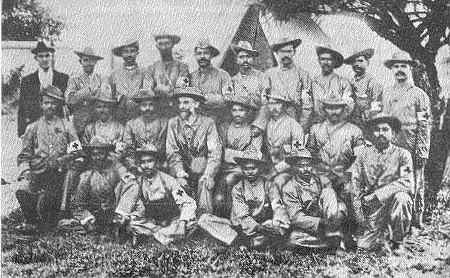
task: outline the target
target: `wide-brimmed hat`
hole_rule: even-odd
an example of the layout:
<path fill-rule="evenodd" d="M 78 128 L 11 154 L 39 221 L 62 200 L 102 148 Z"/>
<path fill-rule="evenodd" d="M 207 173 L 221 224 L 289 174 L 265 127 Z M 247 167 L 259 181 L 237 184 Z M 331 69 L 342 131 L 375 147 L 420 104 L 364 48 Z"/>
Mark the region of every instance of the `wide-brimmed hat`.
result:
<path fill-rule="evenodd" d="M 270 103 L 270 99 L 272 99 L 284 102 L 285 103 L 291 103 L 292 101 L 287 98 L 287 97 L 275 92 L 272 92 L 268 94 L 265 94 L 265 96 L 268 100 Z"/>
<path fill-rule="evenodd" d="M 93 48 L 89 47 L 86 47 L 80 51 L 74 51 L 75 54 L 81 58 L 81 57 L 86 56 L 90 57 L 96 60 L 100 60 L 104 59 L 103 57 L 96 55 L 96 54 Z"/>
<path fill-rule="evenodd" d="M 45 52 L 50 52 L 54 53 L 55 51 L 55 49 L 46 45 L 43 41 L 39 41 L 41 42 L 38 42 L 36 47 L 31 50 L 31 53 L 34 54 Z"/>
<path fill-rule="evenodd" d="M 318 56 L 324 53 L 330 53 L 332 56 L 335 62 L 334 68 L 338 68 L 343 64 L 344 58 L 342 54 L 336 50 L 335 50 L 328 45 L 318 45 L 320 46 L 316 46 L 316 52 Z"/>
<path fill-rule="evenodd" d="M 259 56 L 260 54 L 260 52 L 253 49 L 251 44 L 247 41 L 240 41 L 235 45 L 236 44 L 231 44 L 231 48 L 233 52 L 237 55 L 240 51 L 244 51 L 248 53 L 250 56 L 255 57 Z"/>
<path fill-rule="evenodd" d="M 107 139 L 101 136 L 94 136 L 90 141 L 88 145 L 83 146 L 83 148 L 87 150 L 88 152 L 93 150 L 94 149 L 103 149 L 108 151 L 112 151 L 115 149 L 115 145 L 107 141 Z"/>
<path fill-rule="evenodd" d="M 101 85 L 101 87 L 96 90 L 94 95 L 93 100 L 116 104 L 118 101 L 113 95 L 112 89 L 110 85 L 106 83 L 105 83 Z"/>
<path fill-rule="evenodd" d="M 393 54 L 392 58 L 385 60 L 384 64 L 387 68 L 391 68 L 395 63 L 406 63 L 412 66 L 413 67 L 417 66 L 417 62 L 411 59 L 410 55 L 406 52 L 402 51 L 400 51 Z"/>
<path fill-rule="evenodd" d="M 287 163 L 290 165 L 295 165 L 300 159 L 304 159 L 310 161 L 311 163 L 315 163 L 320 161 L 320 158 L 316 157 L 313 157 L 310 152 L 310 151 L 305 148 L 302 148 L 300 149 L 291 155 L 285 158 L 286 163 Z"/>
<path fill-rule="evenodd" d="M 370 129 L 374 128 L 377 125 L 381 123 L 387 123 L 394 131 L 394 132 L 398 133 L 401 129 L 402 124 L 400 120 L 396 117 L 388 115 L 383 112 L 377 114 L 367 121 L 366 126 Z"/>
<path fill-rule="evenodd" d="M 131 39 L 125 41 L 118 46 L 112 49 L 113 54 L 120 57 L 122 54 L 123 47 L 124 48 L 129 46 L 134 47 L 138 50 L 139 50 L 139 43 L 137 40 Z"/>
<path fill-rule="evenodd" d="M 282 37 L 275 43 L 270 46 L 273 52 L 276 52 L 281 48 L 288 45 L 292 45 L 294 48 L 294 49 L 298 47 L 302 42 L 302 40 L 298 38 L 299 39 L 295 39 L 284 37 Z"/>
<path fill-rule="evenodd" d="M 369 59 L 373 57 L 375 50 L 372 48 L 367 48 L 369 49 L 360 50 L 356 50 L 352 52 L 354 53 L 344 60 L 345 65 L 346 64 L 352 64 L 354 60 L 358 57 L 362 56 L 366 58 L 367 59 Z"/>
<path fill-rule="evenodd" d="M 206 100 L 205 96 L 202 95 L 200 91 L 197 87 L 182 87 L 180 88 L 175 88 L 174 91 L 173 97 L 174 99 L 178 99 L 180 97 L 189 97 L 201 102 L 205 102 Z"/>
<path fill-rule="evenodd" d="M 159 39 L 163 38 L 167 38 L 171 39 L 174 45 L 178 44 L 181 40 L 181 37 L 177 35 L 173 34 L 171 34 L 164 32 L 162 32 L 158 34 L 153 34 L 153 36 L 156 42 Z"/>
<path fill-rule="evenodd" d="M 48 96 L 56 99 L 60 101 L 64 102 L 64 98 L 63 94 L 59 88 L 53 85 L 49 85 L 41 90 L 41 95 L 44 96 Z"/>
<path fill-rule="evenodd" d="M 158 157 L 162 155 L 161 154 L 153 144 L 149 143 L 145 144 L 142 147 L 138 148 L 137 148 L 135 152 L 136 156 L 149 155 Z"/>
<path fill-rule="evenodd" d="M 153 90 L 149 89 L 140 89 L 137 94 L 133 96 L 133 100 L 138 103 L 142 101 L 147 100 L 157 101 L 161 99 L 161 96 L 157 96 Z"/>
<path fill-rule="evenodd" d="M 253 154 L 248 154 L 241 157 L 235 157 L 234 160 L 239 166 L 243 166 L 249 163 L 253 163 L 259 167 L 265 167 L 269 165 L 269 162 L 261 159 L 255 152 L 255 154 L 251 153 Z"/>
<path fill-rule="evenodd" d="M 333 94 L 324 99 L 320 100 L 319 100 L 323 105 L 324 107 L 325 105 L 332 106 L 347 106 L 349 103 L 349 101 L 336 94 Z"/>
<path fill-rule="evenodd" d="M 205 49 L 209 49 L 213 58 L 219 55 L 220 53 L 220 52 L 216 47 L 212 46 L 211 42 L 209 38 L 201 38 L 194 47 L 194 51 L 198 48 Z"/>
<path fill-rule="evenodd" d="M 245 107 L 247 109 L 253 110 L 257 110 L 258 108 L 253 103 L 250 97 L 238 95 L 235 95 L 225 100 L 227 104 L 230 107 L 235 104 Z"/>

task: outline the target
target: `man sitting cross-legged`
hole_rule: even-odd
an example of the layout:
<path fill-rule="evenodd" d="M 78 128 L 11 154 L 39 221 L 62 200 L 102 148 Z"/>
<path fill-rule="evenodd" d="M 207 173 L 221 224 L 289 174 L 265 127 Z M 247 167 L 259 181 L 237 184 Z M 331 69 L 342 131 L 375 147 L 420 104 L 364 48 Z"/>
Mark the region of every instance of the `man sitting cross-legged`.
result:
<path fill-rule="evenodd" d="M 352 175 L 352 185 L 353 207 L 355 208 L 356 218 L 364 230 L 364 234 L 358 240 L 358 247 L 373 250 L 385 246 L 388 251 L 403 252 L 402 242 L 410 228 L 412 217 L 414 181 L 412 156 L 407 150 L 392 144 L 392 140 L 401 129 L 401 123 L 398 118 L 383 114 L 379 114 L 367 123 L 373 135 L 374 145 L 366 149 L 356 160 Z"/>
<path fill-rule="evenodd" d="M 90 159 L 88 169 L 81 174 L 79 184 L 72 198 L 71 209 L 74 219 L 60 220 L 59 225 L 61 229 L 75 230 L 83 232 L 92 232 L 98 230 L 103 231 L 107 231 L 111 226 L 116 206 L 116 199 L 115 190 L 118 185 L 123 183 L 122 187 L 136 185 L 136 180 L 134 176 L 126 170 L 124 166 L 117 162 L 113 161 L 109 155 L 112 150 L 114 150 L 115 146 L 106 141 L 103 137 L 93 137 L 89 145 L 85 146 Z"/>
<path fill-rule="evenodd" d="M 192 230 L 195 226 L 196 220 L 195 214 L 197 206 L 195 200 L 187 195 L 183 188 L 175 178 L 156 169 L 157 160 L 161 158 L 161 153 L 152 145 L 148 144 L 136 150 L 136 154 L 141 174 L 137 179 L 137 184 L 131 184 L 118 188 L 120 199 L 116 212 L 118 215 L 116 219 L 119 224 L 126 225 L 128 230 L 134 235 L 152 236 L 164 245 L 168 244 L 179 238 L 185 237 L 186 231 Z"/>
<path fill-rule="evenodd" d="M 248 158 L 236 157 L 235 161 L 241 168 L 245 177 L 235 185 L 232 190 L 232 206 L 231 221 L 227 219 L 218 217 L 210 214 L 204 214 L 199 220 L 198 225 L 216 238 L 230 245 L 240 234 L 240 243 L 257 248 L 264 248 L 283 244 L 279 241 L 284 236 L 285 230 L 289 228 L 289 219 L 284 206 L 278 187 L 271 182 L 266 180 L 262 175 L 263 169 L 267 166 L 265 162 L 256 157 Z"/>
<path fill-rule="evenodd" d="M 342 238 L 342 234 L 340 230 L 340 225 L 343 218 L 346 214 L 346 206 L 339 200 L 335 191 L 328 182 L 326 188 L 322 183 L 320 177 L 315 174 L 311 164 L 318 160 L 313 158 L 308 150 L 302 148 L 294 155 L 286 158 L 286 162 L 290 164 L 293 172 L 293 177 L 283 188 L 283 198 L 287 212 L 290 218 L 292 231 L 289 243 L 293 245 L 315 248 L 328 246 L 338 253 L 341 250 L 340 245 Z"/>

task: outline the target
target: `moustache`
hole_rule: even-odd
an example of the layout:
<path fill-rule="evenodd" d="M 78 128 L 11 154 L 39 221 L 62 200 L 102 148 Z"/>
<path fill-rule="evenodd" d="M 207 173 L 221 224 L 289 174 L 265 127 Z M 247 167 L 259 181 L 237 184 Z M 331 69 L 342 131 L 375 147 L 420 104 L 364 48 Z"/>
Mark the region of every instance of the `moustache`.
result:
<path fill-rule="evenodd" d="M 204 62 L 208 62 L 208 60 L 204 58 L 200 58 L 202 59 L 199 59 L 199 63 Z"/>
<path fill-rule="evenodd" d="M 382 135 L 379 136 L 375 139 L 380 140 L 387 140 L 387 138 Z"/>
<path fill-rule="evenodd" d="M 397 76 L 406 76 L 406 73 L 400 71 L 395 74 Z"/>

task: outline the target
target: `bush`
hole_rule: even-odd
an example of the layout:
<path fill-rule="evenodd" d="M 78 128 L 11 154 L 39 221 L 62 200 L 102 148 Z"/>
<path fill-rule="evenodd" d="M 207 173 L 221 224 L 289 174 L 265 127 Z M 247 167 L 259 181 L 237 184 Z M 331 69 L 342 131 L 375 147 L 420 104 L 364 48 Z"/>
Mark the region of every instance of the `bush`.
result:
<path fill-rule="evenodd" d="M 3 105 L 12 108 L 16 107 L 18 104 L 20 84 L 23 70 L 25 66 L 24 64 L 14 69 L 10 70 L 9 74 L 2 76 L 2 101 Z"/>

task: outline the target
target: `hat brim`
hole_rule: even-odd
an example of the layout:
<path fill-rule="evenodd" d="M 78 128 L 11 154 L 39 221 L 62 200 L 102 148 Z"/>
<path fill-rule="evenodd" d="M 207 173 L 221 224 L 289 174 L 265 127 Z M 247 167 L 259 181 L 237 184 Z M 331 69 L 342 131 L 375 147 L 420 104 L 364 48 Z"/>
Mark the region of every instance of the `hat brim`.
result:
<path fill-rule="evenodd" d="M 265 167 L 269 165 L 269 162 L 257 159 L 250 158 L 236 157 L 235 156 L 234 160 L 239 166 L 243 166 L 247 164 L 252 163 L 256 165 L 258 166 L 256 167 Z"/>
<path fill-rule="evenodd" d="M 49 52 L 54 53 L 55 51 L 55 49 L 50 47 L 46 47 L 48 48 L 35 48 L 31 50 L 31 53 L 36 55 L 36 54 L 44 52 Z"/>
<path fill-rule="evenodd" d="M 104 102 L 113 104 L 117 104 L 120 103 L 116 100 L 111 99 L 99 98 L 95 98 L 94 96 L 93 100 L 96 101 Z"/>
<path fill-rule="evenodd" d="M 235 54 L 236 55 L 240 52 L 242 51 L 247 52 L 250 56 L 254 57 L 258 57 L 260 54 L 260 52 L 255 50 L 248 49 L 240 47 L 239 47 L 236 45 L 232 44 L 231 47 L 232 50 Z"/>
<path fill-rule="evenodd" d="M 352 64 L 354 60 L 358 57 L 363 56 L 367 59 L 369 59 L 373 57 L 375 50 L 372 48 L 368 49 L 366 49 L 362 51 L 356 53 L 350 56 L 344 60 L 344 63 L 347 64 Z"/>
<path fill-rule="evenodd" d="M 154 101 L 156 102 L 162 100 L 163 96 L 148 96 L 144 97 L 133 97 L 133 100 L 137 103 L 139 103 L 145 101 Z"/>
<path fill-rule="evenodd" d="M 181 97 L 189 97 L 200 102 L 205 102 L 206 100 L 206 98 L 204 96 L 195 94 L 187 93 L 177 93 L 172 96 L 172 98 L 176 100 Z"/>
<path fill-rule="evenodd" d="M 156 34 L 158 35 L 153 35 L 153 36 L 156 42 L 159 39 L 163 38 L 167 38 L 171 39 L 174 45 L 178 44 L 181 40 L 181 37 L 177 35 L 168 34 L 160 35 Z"/>
<path fill-rule="evenodd" d="M 349 104 L 348 102 L 344 101 L 335 102 L 331 102 L 327 100 L 319 100 L 323 105 L 334 106 L 348 106 Z"/>
<path fill-rule="evenodd" d="M 134 42 L 129 44 L 119 46 L 112 49 L 112 53 L 116 56 L 121 57 L 122 53 L 122 49 L 125 47 L 129 46 L 137 48 L 139 51 L 139 46 L 138 42 Z"/>
<path fill-rule="evenodd" d="M 283 98 L 276 96 L 268 94 L 265 95 L 265 96 L 267 99 L 268 100 L 272 99 L 283 102 L 284 103 L 291 103 L 291 101 L 284 98 Z"/>
<path fill-rule="evenodd" d="M 295 39 L 293 40 L 281 43 L 277 43 L 270 46 L 273 52 L 277 52 L 277 51 L 285 46 L 290 45 L 292 45 L 294 48 L 295 50 L 302 42 L 302 40 L 300 39 Z"/>
<path fill-rule="evenodd" d="M 257 110 L 258 108 L 249 104 L 243 103 L 238 101 L 232 100 L 226 100 L 226 104 L 230 107 L 234 105 L 238 105 L 246 108 L 250 110 Z"/>
<path fill-rule="evenodd" d="M 198 47 L 198 46 L 194 48 L 194 51 L 199 48 L 204 49 L 208 49 L 212 52 L 211 53 L 212 58 L 217 57 L 220 53 L 220 51 L 216 48 L 212 46 L 204 47 Z"/>
<path fill-rule="evenodd" d="M 61 96 L 47 93 L 41 93 L 41 97 L 43 96 L 47 96 L 58 100 L 59 101 L 63 102 L 64 104 L 65 100 L 62 96 L 61 98 Z"/>
<path fill-rule="evenodd" d="M 115 146 L 111 144 L 107 144 L 109 145 L 103 145 L 99 146 L 93 145 L 87 145 L 83 146 L 83 150 L 84 149 L 88 152 L 90 152 L 95 149 L 100 149 L 108 151 L 113 151 L 115 150 Z"/>
<path fill-rule="evenodd" d="M 383 116 L 385 117 L 380 117 L 369 120 L 366 124 L 369 129 L 371 130 L 377 125 L 381 123 L 387 123 L 397 134 L 401 129 L 402 124 L 401 122 L 398 118 L 390 116 Z"/>
<path fill-rule="evenodd" d="M 384 64 L 385 66 L 390 69 L 395 63 L 404 63 L 408 64 L 413 67 L 417 66 L 417 63 L 415 61 L 411 60 L 392 59 L 389 59 L 384 62 Z"/>
<path fill-rule="evenodd" d="M 316 157 L 312 157 L 296 156 L 290 156 L 285 158 L 285 162 L 289 164 L 290 165 L 294 165 L 301 159 L 307 160 L 311 162 L 312 163 L 317 163 L 321 161 L 321 159 Z"/>
<path fill-rule="evenodd" d="M 344 59 L 344 58 L 342 54 L 337 51 L 330 48 L 321 46 L 317 46 L 316 48 L 316 52 L 318 56 L 324 53 L 330 53 L 333 57 L 336 63 L 335 62 L 334 68 L 338 68 L 343 65 Z"/>
<path fill-rule="evenodd" d="M 82 58 L 82 56 L 85 56 L 90 57 L 96 60 L 100 60 L 104 59 L 103 57 L 95 55 L 85 53 L 77 51 L 74 51 L 74 52 L 78 57 Z"/>

